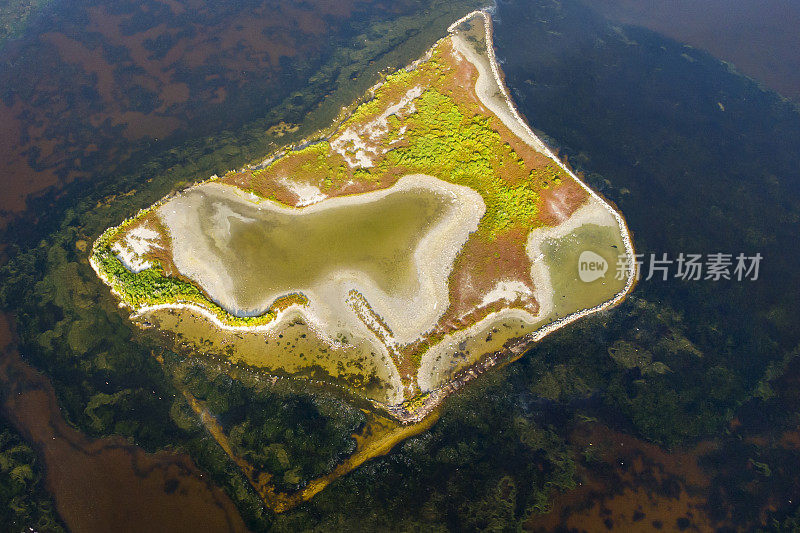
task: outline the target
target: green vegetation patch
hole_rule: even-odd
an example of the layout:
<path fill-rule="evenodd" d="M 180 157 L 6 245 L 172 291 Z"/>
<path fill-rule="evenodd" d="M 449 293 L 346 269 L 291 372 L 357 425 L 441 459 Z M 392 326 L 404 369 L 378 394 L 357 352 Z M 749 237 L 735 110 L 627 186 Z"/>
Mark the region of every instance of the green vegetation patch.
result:
<path fill-rule="evenodd" d="M 524 164 L 512 149 L 491 126 L 490 118 L 471 112 L 452 98 L 434 89 L 427 89 L 415 102 L 416 112 L 409 117 L 407 123 L 407 145 L 388 152 L 384 165 L 401 167 L 411 172 L 423 172 L 457 184 L 468 186 L 481 194 L 486 205 L 486 212 L 478 231 L 493 237 L 513 225 L 534 226 L 537 212 L 538 193 L 535 187 L 536 171 L 532 172 L 517 185 L 511 185 L 510 180 L 504 179 L 500 173 L 511 174 L 524 173 Z"/>
<path fill-rule="evenodd" d="M 249 317 L 239 317 L 229 313 L 211 300 L 195 285 L 182 279 L 166 275 L 160 262 L 154 261 L 154 266 L 137 272 L 130 271 L 116 255 L 110 245 L 117 240 L 122 233 L 151 211 L 152 207 L 142 211 L 119 226 L 109 229 L 96 241 L 91 254 L 102 277 L 108 282 L 123 302 L 135 309 L 154 305 L 178 303 L 190 303 L 195 304 L 211 312 L 222 322 L 232 326 L 254 326 L 269 323 L 277 314 L 271 310 L 259 316 Z M 292 299 L 292 303 L 301 303 L 306 300 L 301 294 Z"/>
<path fill-rule="evenodd" d="M 211 312 L 224 323 L 233 326 L 254 326 L 269 323 L 277 316 L 273 309 L 259 316 L 247 317 L 238 317 L 226 311 L 207 297 L 192 283 L 165 274 L 163 268 L 159 265 L 136 272 L 129 270 L 117 257 L 109 247 L 102 247 L 95 251 L 93 256 L 98 265 L 100 272 L 110 283 L 113 289 L 124 302 L 136 309 L 153 305 L 179 303 L 190 303 L 195 304 Z M 295 300 L 306 301 L 304 297 Z"/>
<path fill-rule="evenodd" d="M 333 194 L 350 181 L 388 184 L 403 174 L 424 173 L 452 183 L 470 187 L 481 195 L 487 207 L 478 229 L 477 237 L 489 240 L 514 227 L 532 228 L 541 224 L 537 217 L 540 190 L 561 181 L 563 171 L 554 164 L 532 169 L 499 132 L 509 135 L 498 119 L 481 108 L 455 78 L 455 70 L 445 57 L 444 45 L 440 44 L 427 60 L 410 69 L 402 69 L 390 75 L 374 90 L 372 98 L 358 106 L 342 124 L 339 132 L 352 128 L 357 131 L 374 121 L 416 88 L 422 88 L 421 94 L 402 110 L 388 117 L 385 130 L 378 137 L 364 140 L 378 145 L 372 155 L 374 167 L 351 168 L 343 155 L 331 147 L 336 137 L 304 144 L 272 162 L 267 168 L 251 171 L 243 188 L 260 196 L 273 198 L 274 184 L 284 178 L 315 184 L 323 191 Z M 157 260 L 152 261 L 156 266 L 134 273 L 127 269 L 111 250 L 111 244 L 143 216 L 152 211 L 152 207 L 103 235 L 94 246 L 94 257 L 102 273 L 125 302 L 135 308 L 166 303 L 194 303 L 210 311 L 223 322 L 232 325 L 255 325 L 270 322 L 277 315 L 275 307 L 259 317 L 237 317 L 224 310 L 188 280 L 168 276 Z M 348 158 L 355 156 L 354 147 L 345 153 Z"/>
<path fill-rule="evenodd" d="M 491 239 L 514 226 L 532 228 L 542 224 L 537 220 L 539 191 L 559 184 L 564 177 L 563 170 L 554 164 L 531 169 L 498 131 L 504 129 L 500 121 L 479 106 L 455 77 L 455 71 L 444 57 L 441 43 L 427 60 L 410 69 L 402 69 L 388 76 L 375 88 L 371 99 L 359 105 L 341 125 L 340 133 L 352 129 L 358 131 L 372 123 L 415 88 L 422 87 L 422 94 L 400 111 L 386 118 L 387 131 L 374 138 L 361 137 L 376 152 L 368 154 L 375 166 L 350 168 L 342 155 L 333 150 L 331 143 L 325 140 L 291 151 L 265 168 L 252 172 L 249 190 L 256 193 L 270 189 L 265 182 L 287 176 L 297 180 L 317 184 L 322 191 L 330 192 L 347 181 L 391 183 L 387 176 L 398 177 L 405 174 L 422 173 L 474 189 L 483 197 L 487 210 L 478 231 L 478 235 Z M 345 149 L 345 156 L 355 157 L 355 147 Z"/>
<path fill-rule="evenodd" d="M 411 70 L 402 70 L 386 77 L 384 83 L 376 90 L 374 99 L 358 107 L 343 128 L 372 120 L 415 86 L 422 85 L 426 87 L 420 96 L 413 100 L 413 112 L 401 119 L 392 114 L 387 121 L 389 130 L 382 141 L 386 155 L 374 167 L 362 173 L 373 175 L 423 173 L 474 189 L 483 197 L 487 210 L 478 231 L 480 235 L 492 238 L 515 225 L 531 228 L 537 226 L 539 190 L 561 181 L 563 171 L 554 165 L 529 170 L 524 161 L 502 137 L 498 130 L 498 119 L 486 115 L 475 103 L 468 100 L 464 88 L 459 87 L 452 70 L 443 60 L 441 46 L 435 50 L 430 59 Z"/>

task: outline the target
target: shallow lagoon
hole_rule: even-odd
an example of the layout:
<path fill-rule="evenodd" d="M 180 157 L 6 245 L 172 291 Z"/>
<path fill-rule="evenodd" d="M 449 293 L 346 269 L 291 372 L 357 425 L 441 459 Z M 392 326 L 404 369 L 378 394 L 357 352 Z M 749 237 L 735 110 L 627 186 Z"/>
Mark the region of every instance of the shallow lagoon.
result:
<path fill-rule="evenodd" d="M 618 279 L 616 270 L 621 255 L 625 250 L 618 227 L 585 224 L 562 238 L 548 240 L 543 244 L 542 249 L 547 263 L 553 289 L 553 304 L 554 318 L 564 317 L 574 312 L 592 307 L 611 298 L 625 287 L 626 279 Z M 585 251 L 590 251 L 602 257 L 608 265 L 608 269 L 603 276 L 590 282 L 584 282 L 579 278 L 578 267 L 580 254 Z"/>
<path fill-rule="evenodd" d="M 183 272 L 200 285 L 229 311 L 241 316 L 261 314 L 280 296 L 310 288 L 337 271 L 358 271 L 368 276 L 387 295 L 406 297 L 417 291 L 419 286 L 413 253 L 425 235 L 447 211 L 450 200 L 430 189 L 422 188 L 393 192 L 371 201 L 322 208 L 327 202 L 303 209 L 287 208 L 271 203 L 267 205 L 248 204 L 226 187 L 205 187 L 192 190 L 163 206 L 161 213 L 171 232 L 176 259 L 184 264 Z M 209 282 L 217 278 L 223 283 Z"/>

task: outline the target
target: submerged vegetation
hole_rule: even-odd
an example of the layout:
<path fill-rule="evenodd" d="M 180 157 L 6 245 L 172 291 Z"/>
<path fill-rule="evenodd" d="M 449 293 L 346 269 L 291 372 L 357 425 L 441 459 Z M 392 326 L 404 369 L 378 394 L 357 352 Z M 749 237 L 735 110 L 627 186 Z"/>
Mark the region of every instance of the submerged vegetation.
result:
<path fill-rule="evenodd" d="M 41 12 L 45 10 L 53 0 L 6 0 L 0 4 L 0 50 L 2 50 L 7 41 L 22 36 L 32 20 Z"/>
<path fill-rule="evenodd" d="M 0 420 L 0 529 L 7 531 L 44 531 L 56 533 L 65 531 L 57 514 L 53 503 L 45 488 L 43 467 L 34 450 L 9 426 Z"/>

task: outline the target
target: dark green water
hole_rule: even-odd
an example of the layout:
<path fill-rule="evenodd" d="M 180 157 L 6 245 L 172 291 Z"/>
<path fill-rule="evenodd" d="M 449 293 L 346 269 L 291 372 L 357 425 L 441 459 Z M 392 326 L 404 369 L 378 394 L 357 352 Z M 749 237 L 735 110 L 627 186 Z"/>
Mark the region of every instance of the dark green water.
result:
<path fill-rule="evenodd" d="M 760 379 L 766 366 L 793 350 L 800 340 L 797 318 L 800 308 L 796 287 L 800 286 L 800 242 L 797 238 L 800 190 L 800 118 L 794 107 L 733 74 L 706 54 L 663 39 L 646 30 L 623 28 L 624 38 L 569 2 L 558 8 L 526 11 L 510 3 L 506 9 L 527 24 L 499 23 L 497 43 L 514 96 L 530 122 L 560 144 L 571 163 L 589 174 L 589 181 L 621 208 L 632 230 L 638 253 L 667 253 L 674 258 L 679 253 L 760 253 L 765 257 L 759 280 L 750 283 L 676 280 L 641 282 L 635 295 L 680 311 L 692 336 L 707 355 L 693 374 L 717 363 L 731 370 L 745 389 Z M 542 13 L 544 22 L 535 20 L 535 13 Z"/>

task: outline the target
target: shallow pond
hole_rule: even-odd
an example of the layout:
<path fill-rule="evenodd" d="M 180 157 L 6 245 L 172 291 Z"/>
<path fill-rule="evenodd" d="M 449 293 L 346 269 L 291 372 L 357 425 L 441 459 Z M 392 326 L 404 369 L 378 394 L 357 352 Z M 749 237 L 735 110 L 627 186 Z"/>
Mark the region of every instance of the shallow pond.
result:
<path fill-rule="evenodd" d="M 395 296 L 407 296 L 417 291 L 418 284 L 414 253 L 422 239 L 447 210 L 448 199 L 432 190 L 421 188 L 388 193 L 372 200 L 347 203 L 329 201 L 302 209 L 284 208 L 272 203 L 251 204 L 222 187 L 203 187 L 190 191 L 162 207 L 161 212 L 172 234 L 175 259 L 179 269 L 207 290 L 212 297 L 224 305 L 229 302 L 236 309 L 227 309 L 240 315 L 262 314 L 276 297 L 310 288 L 339 271 L 355 271 L 364 273 L 385 293 Z"/>

